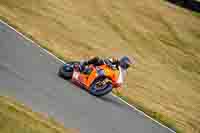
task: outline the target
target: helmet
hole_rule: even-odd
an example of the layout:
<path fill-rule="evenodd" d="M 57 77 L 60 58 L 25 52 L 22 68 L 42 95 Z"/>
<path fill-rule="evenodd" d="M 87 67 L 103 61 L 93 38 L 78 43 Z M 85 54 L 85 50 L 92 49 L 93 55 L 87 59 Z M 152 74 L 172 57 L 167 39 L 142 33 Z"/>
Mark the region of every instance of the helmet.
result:
<path fill-rule="evenodd" d="M 130 57 L 124 56 L 120 59 L 119 63 L 121 68 L 126 69 L 128 69 L 129 68 L 132 63 L 133 65 L 133 62 L 128 58 Z"/>

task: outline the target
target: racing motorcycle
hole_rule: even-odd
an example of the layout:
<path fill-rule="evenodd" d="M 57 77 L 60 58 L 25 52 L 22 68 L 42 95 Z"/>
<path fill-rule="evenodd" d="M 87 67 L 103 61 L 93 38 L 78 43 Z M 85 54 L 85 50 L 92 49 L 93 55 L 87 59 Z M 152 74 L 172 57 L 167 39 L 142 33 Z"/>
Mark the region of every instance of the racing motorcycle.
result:
<path fill-rule="evenodd" d="M 119 79 L 120 73 L 117 69 L 115 69 L 107 64 L 105 64 L 98 66 L 92 65 L 94 64 L 89 65 L 87 69 L 89 70 L 89 72 L 85 72 L 80 70 L 80 62 L 76 61 L 72 62 L 67 62 L 59 68 L 58 75 L 66 79 L 68 79 L 72 81 L 75 84 L 86 90 L 90 93 L 95 96 L 102 96 L 107 94 L 112 91 L 113 88 L 116 88 L 120 86 L 120 84 L 116 81 Z"/>

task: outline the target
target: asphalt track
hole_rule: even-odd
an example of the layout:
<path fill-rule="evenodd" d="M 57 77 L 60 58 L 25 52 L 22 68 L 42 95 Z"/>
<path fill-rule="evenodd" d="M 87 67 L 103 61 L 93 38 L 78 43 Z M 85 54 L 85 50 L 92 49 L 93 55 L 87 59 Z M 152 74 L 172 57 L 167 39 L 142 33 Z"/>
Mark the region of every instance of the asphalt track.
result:
<path fill-rule="evenodd" d="M 16 32 L 6 25 L 0 22 L 0 95 L 13 96 L 19 101 L 31 107 L 35 111 L 47 114 L 64 124 L 65 127 L 76 128 L 80 128 L 81 133 L 171 133 L 174 132 L 153 121 L 140 113 L 110 94 L 104 97 L 100 98 L 92 96 L 85 91 L 64 80 L 57 76 L 57 70 L 62 63 L 37 46 L 37 45 L 21 36 Z"/>

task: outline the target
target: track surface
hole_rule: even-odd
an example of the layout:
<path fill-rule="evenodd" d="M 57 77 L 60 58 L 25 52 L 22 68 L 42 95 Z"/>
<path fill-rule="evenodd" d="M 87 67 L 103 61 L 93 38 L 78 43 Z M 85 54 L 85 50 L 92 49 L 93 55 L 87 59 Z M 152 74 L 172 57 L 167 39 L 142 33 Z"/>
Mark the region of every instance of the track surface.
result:
<path fill-rule="evenodd" d="M 62 122 L 67 127 L 80 128 L 81 133 L 170 133 L 171 131 L 161 126 L 120 101 L 111 95 L 108 95 L 102 98 L 97 98 L 80 89 L 57 76 L 57 70 L 62 63 L 54 58 L 31 42 L 22 37 L 3 23 L 0 23 L 0 94 L 3 95 L 13 96 L 23 103 L 32 107 L 34 111 L 43 112 L 53 117 L 58 121 Z"/>

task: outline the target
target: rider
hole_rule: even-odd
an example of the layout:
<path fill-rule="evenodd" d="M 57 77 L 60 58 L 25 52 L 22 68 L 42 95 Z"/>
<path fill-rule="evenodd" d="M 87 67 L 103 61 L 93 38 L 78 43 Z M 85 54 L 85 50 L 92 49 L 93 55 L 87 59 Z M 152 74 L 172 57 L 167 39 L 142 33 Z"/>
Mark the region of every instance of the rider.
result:
<path fill-rule="evenodd" d="M 113 57 L 104 59 L 100 58 L 97 56 L 95 57 L 94 57 L 90 59 L 85 61 L 81 61 L 81 63 L 80 63 L 83 68 L 84 71 L 85 68 L 84 67 L 89 65 L 92 64 L 96 66 L 99 66 L 104 64 L 113 65 L 114 66 L 115 64 L 117 69 L 119 67 L 117 67 L 119 63 L 119 60 L 117 58 Z"/>
<path fill-rule="evenodd" d="M 129 57 L 126 56 L 121 57 L 123 58 L 118 59 L 114 57 L 108 58 L 103 59 L 98 57 L 94 57 L 89 60 L 85 61 L 81 61 L 80 65 L 81 67 L 81 71 L 83 71 L 85 73 L 90 73 L 91 71 L 92 70 L 88 67 L 84 67 L 87 66 L 89 66 L 91 64 L 98 66 L 105 64 L 109 65 L 112 68 L 116 70 L 119 70 L 119 77 L 117 81 L 117 84 L 121 85 L 123 82 L 126 74 L 126 70 L 132 65 L 130 64 L 134 64 L 135 63 L 133 59 L 132 61 Z"/>
<path fill-rule="evenodd" d="M 90 59 L 85 61 L 81 61 L 81 66 L 87 66 L 91 64 L 96 65 L 94 66 L 99 66 L 105 64 L 109 65 L 110 67 L 110 65 L 117 69 L 119 69 L 119 66 L 122 68 L 127 70 L 130 66 L 132 63 L 133 65 L 133 61 L 131 61 L 129 57 L 125 56 L 124 56 L 120 59 L 115 58 L 117 57 L 113 57 L 102 59 L 104 58 L 100 58 L 97 56 L 95 57 L 94 57 Z"/>

